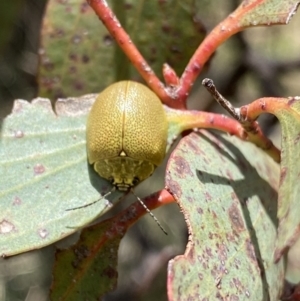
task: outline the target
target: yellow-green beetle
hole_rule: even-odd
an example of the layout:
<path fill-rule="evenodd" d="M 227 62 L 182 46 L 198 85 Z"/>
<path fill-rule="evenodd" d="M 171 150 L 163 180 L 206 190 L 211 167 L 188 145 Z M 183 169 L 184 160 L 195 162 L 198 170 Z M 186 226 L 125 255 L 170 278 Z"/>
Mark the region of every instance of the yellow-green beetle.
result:
<path fill-rule="evenodd" d="M 168 122 L 163 107 L 158 97 L 148 88 L 142 84 L 130 81 L 122 81 L 111 85 L 99 94 L 91 109 L 87 123 L 87 151 L 89 163 L 93 165 L 96 172 L 102 177 L 109 180 L 121 191 L 128 191 L 129 189 L 150 176 L 154 170 L 162 161 L 166 153 L 167 134 Z"/>

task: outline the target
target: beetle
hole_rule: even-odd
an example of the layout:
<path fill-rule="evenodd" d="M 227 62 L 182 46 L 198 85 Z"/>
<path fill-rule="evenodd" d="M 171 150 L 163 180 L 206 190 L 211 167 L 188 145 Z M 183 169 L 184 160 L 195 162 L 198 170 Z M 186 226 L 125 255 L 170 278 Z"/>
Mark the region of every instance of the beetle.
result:
<path fill-rule="evenodd" d="M 131 81 L 123 81 L 112 84 L 100 93 L 92 107 L 88 117 L 86 135 L 88 160 L 98 174 L 102 177 L 109 180 L 119 191 L 127 191 L 150 176 L 158 165 L 161 163 L 165 156 L 167 141 L 167 133 L 168 127 L 167 118 L 161 102 L 154 92 L 142 84 Z"/>
<path fill-rule="evenodd" d="M 86 135 L 88 160 L 98 174 L 112 183 L 116 189 L 126 192 L 130 191 L 134 194 L 132 188 L 142 181 L 151 176 L 156 167 L 161 164 L 165 156 L 167 143 L 168 125 L 167 118 L 161 102 L 154 92 L 142 84 L 131 81 L 123 81 L 112 84 L 99 94 L 90 111 L 87 122 Z M 136 196 L 140 203 L 153 218 L 165 234 L 167 234 L 157 219 L 147 207 L 140 198 Z M 96 202 L 94 202 L 81 207 L 83 208 Z M 112 190 L 103 197 L 111 193 Z"/>

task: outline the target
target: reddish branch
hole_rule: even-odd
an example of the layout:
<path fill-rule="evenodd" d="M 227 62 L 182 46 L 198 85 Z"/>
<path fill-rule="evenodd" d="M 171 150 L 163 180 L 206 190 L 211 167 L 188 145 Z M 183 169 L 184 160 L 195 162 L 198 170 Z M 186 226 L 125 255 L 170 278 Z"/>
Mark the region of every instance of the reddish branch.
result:
<path fill-rule="evenodd" d="M 147 83 L 160 98 L 164 102 L 168 99 L 168 95 L 164 86 L 157 77 L 154 73 L 152 69 L 135 46 L 128 35 L 119 22 L 117 18 L 106 2 L 105 0 L 89 0 L 88 2 L 105 26 L 115 40 L 131 62 L 135 67 Z"/>
<path fill-rule="evenodd" d="M 136 68 L 147 83 L 163 102 L 164 103 L 173 108 L 186 109 L 186 101 L 192 86 L 204 65 L 212 54 L 217 48 L 221 44 L 231 36 L 242 29 L 237 24 L 236 20 L 232 15 L 218 25 L 206 38 L 201 44 L 189 62 L 180 80 L 176 81 L 178 77 L 173 69 L 169 66 L 163 70 L 163 74 L 166 81 L 167 87 L 161 82 L 138 50 L 132 42 L 129 36 L 122 27 L 115 15 L 104 0 L 89 0 L 90 5 L 119 45 L 129 59 Z M 177 85 L 173 84 L 178 81 Z"/>
<path fill-rule="evenodd" d="M 294 102 L 300 100 L 296 97 L 286 98 L 266 97 L 265 98 L 261 98 L 256 100 L 249 104 L 241 107 L 240 110 L 241 117 L 246 121 L 249 121 L 257 119 L 259 115 L 263 114 L 264 113 L 271 113 L 275 115 L 278 110 L 286 109 L 287 110 L 291 110 L 291 105 Z"/>
<path fill-rule="evenodd" d="M 142 216 L 147 213 L 146 209 L 141 205 L 139 201 L 137 201 L 131 205 L 117 215 L 108 220 L 104 221 L 104 223 L 108 223 L 111 226 L 106 232 L 104 240 L 111 239 L 120 235 L 126 234 L 127 229 L 135 223 Z M 161 190 L 161 191 L 154 193 L 147 197 L 142 200 L 149 210 L 153 210 L 159 207 L 164 205 L 169 204 L 175 201 L 172 195 L 166 190 Z"/>
<path fill-rule="evenodd" d="M 168 87 L 169 86 L 178 86 L 180 81 L 175 71 L 166 63 L 164 64 L 163 65 L 163 73 L 164 79 Z"/>
<path fill-rule="evenodd" d="M 205 64 L 218 47 L 233 35 L 252 24 L 242 26 L 241 21 L 243 17 L 259 6 L 264 0 L 258 0 L 247 3 L 243 3 L 231 14 L 223 21 L 216 26 L 201 43 L 190 60 L 179 80 L 174 70 L 169 66 L 164 66 L 163 72 L 164 78 L 166 82 L 166 86 L 161 82 L 138 50 L 132 42 L 129 36 L 122 27 L 117 18 L 108 5 L 105 0 L 88 0 L 90 5 L 119 45 L 123 51 L 147 83 L 165 104 L 172 108 L 186 109 L 186 101 L 192 86 Z"/>

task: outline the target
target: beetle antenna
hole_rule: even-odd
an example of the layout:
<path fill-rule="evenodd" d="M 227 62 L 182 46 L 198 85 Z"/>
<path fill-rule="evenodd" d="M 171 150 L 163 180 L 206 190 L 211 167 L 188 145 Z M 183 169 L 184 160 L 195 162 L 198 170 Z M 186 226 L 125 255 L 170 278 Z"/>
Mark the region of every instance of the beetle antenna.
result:
<path fill-rule="evenodd" d="M 92 205 L 96 203 L 104 198 L 105 198 L 109 195 L 114 191 L 115 191 L 115 187 L 112 188 L 112 189 L 105 194 L 95 201 L 92 202 L 84 205 L 82 206 L 66 209 L 66 211 L 70 211 L 79 209 L 87 207 Z"/>
<path fill-rule="evenodd" d="M 133 189 L 130 190 L 131 192 L 137 199 L 144 208 L 150 215 L 154 220 L 163 232 L 167 235 L 168 235 L 168 234 L 161 224 L 155 216 L 149 209 L 141 199 L 134 193 Z"/>

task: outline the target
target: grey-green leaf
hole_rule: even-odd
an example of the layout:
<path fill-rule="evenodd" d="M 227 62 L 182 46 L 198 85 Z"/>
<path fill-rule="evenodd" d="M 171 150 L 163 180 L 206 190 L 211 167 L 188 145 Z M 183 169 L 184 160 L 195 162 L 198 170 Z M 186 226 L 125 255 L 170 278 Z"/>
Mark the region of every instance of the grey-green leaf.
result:
<path fill-rule="evenodd" d="M 249 143 L 224 135 L 212 135 L 202 130 L 200 135 L 193 133 L 183 138 L 171 155 L 167 169 L 166 180 L 166 186 L 174 196 L 179 204 L 185 216 L 189 229 L 190 235 L 189 242 L 185 254 L 177 257 L 169 263 L 168 278 L 168 295 L 170 301 L 181 300 L 267 300 L 278 301 L 282 287 L 284 274 L 283 259 L 275 265 L 273 257 L 278 222 L 276 217 L 277 209 L 277 192 L 279 177 L 279 166 L 261 150 Z"/>
<path fill-rule="evenodd" d="M 106 192 L 111 189 L 111 184 L 97 176 L 87 163 L 85 144 L 85 127 L 87 112 L 95 97 L 93 94 L 85 97 L 58 101 L 56 106 L 58 115 L 54 114 L 49 100 L 39 98 L 30 103 L 20 100 L 15 102 L 13 113 L 3 121 L 0 145 L 0 256 L 12 255 L 48 245 L 60 239 L 69 235 L 104 213 L 112 205 L 108 200 L 103 199 L 93 205 L 81 209 L 66 211 L 90 203 L 100 198 L 100 194 Z M 119 199 L 120 193 L 114 191 L 112 200 Z"/>

